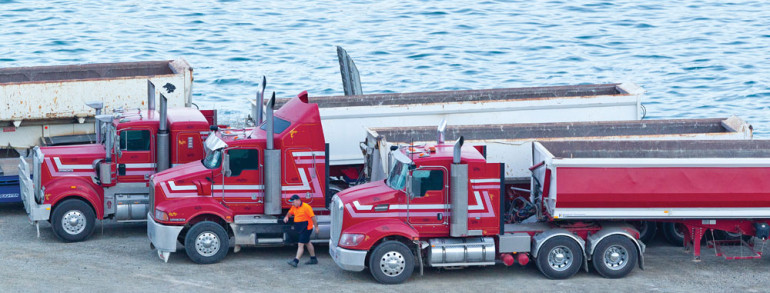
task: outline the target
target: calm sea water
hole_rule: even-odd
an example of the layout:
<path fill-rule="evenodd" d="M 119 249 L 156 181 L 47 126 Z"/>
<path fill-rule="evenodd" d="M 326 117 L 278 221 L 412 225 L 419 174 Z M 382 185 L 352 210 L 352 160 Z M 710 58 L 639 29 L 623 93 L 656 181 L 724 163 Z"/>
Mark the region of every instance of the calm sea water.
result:
<path fill-rule="evenodd" d="M 756 137 L 770 138 L 770 4 L 762 1 L 609 1 L 361 1 L 26 1 L 0 0 L 0 67 L 172 59 L 182 56 L 195 67 L 194 99 L 199 105 L 246 115 L 246 98 L 253 98 L 261 76 L 268 75 L 269 88 L 285 98 L 307 89 L 311 95 L 342 95 L 335 45 L 345 47 L 359 65 L 364 93 L 425 91 L 557 85 L 633 81 L 648 90 L 643 102 L 649 119 L 725 117 L 736 114 L 754 125 Z"/>

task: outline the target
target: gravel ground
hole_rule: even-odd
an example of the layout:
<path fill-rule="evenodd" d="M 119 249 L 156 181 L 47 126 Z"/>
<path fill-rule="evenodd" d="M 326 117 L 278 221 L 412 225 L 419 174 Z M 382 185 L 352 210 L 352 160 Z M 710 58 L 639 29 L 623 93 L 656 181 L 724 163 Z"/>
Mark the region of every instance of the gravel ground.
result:
<path fill-rule="evenodd" d="M 434 292 L 457 291 L 467 292 L 476 288 L 492 291 L 522 291 L 529 292 L 546 289 L 599 292 L 659 291 L 670 292 L 765 292 L 770 285 L 769 259 L 729 261 L 713 255 L 713 251 L 704 247 L 703 262 L 692 262 L 692 256 L 657 239 L 648 245 L 644 271 L 636 269 L 624 279 L 604 279 L 594 272 L 587 273 L 582 271 L 569 280 L 549 280 L 544 278 L 534 265 L 505 267 L 502 263 L 492 267 L 478 267 L 456 270 L 442 270 L 427 268 L 423 277 L 416 274 L 404 284 L 389 286 L 377 284 L 367 272 L 354 273 L 340 270 L 328 256 L 328 246 L 318 245 L 320 265 L 291 268 L 285 262 L 296 250 L 292 247 L 270 248 L 245 248 L 237 254 L 230 253 L 222 262 L 210 265 L 198 265 L 191 262 L 183 252 L 174 253 L 168 263 L 162 262 L 150 248 L 144 224 L 127 224 L 105 223 L 103 233 L 98 225 L 95 232 L 89 240 L 79 243 L 61 243 L 53 234 L 49 224 L 41 224 L 41 237 L 37 239 L 34 227 L 28 221 L 21 205 L 0 205 L 0 280 L 0 292 L 124 292 L 128 291 L 156 292 L 159 287 L 173 292 L 204 291 L 253 292 L 277 291 L 282 292 L 304 288 L 308 291 L 360 292 L 389 290 Z"/>

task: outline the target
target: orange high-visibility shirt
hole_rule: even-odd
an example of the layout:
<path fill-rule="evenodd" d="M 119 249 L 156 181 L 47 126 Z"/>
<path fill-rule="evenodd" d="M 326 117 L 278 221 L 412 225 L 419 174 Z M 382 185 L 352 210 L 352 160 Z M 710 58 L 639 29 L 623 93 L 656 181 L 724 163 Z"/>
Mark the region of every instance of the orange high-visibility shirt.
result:
<path fill-rule="evenodd" d="M 308 230 L 313 229 L 313 223 L 312 219 L 315 215 L 313 211 L 311 206 L 306 203 L 302 203 L 302 205 L 298 208 L 294 206 L 291 207 L 288 213 L 294 215 L 294 222 L 301 222 L 308 221 Z"/>

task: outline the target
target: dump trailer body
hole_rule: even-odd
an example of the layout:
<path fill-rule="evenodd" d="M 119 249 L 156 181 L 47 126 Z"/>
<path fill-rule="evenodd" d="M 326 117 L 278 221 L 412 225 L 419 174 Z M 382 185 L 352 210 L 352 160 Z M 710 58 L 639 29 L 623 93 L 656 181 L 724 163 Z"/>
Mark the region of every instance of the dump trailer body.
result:
<path fill-rule="evenodd" d="M 409 93 L 377 94 L 350 96 L 310 97 L 310 103 L 318 103 L 325 135 L 330 143 L 330 164 L 334 166 L 339 165 L 351 165 L 363 163 L 360 146 L 361 137 L 353 134 L 362 132 L 366 127 L 435 126 L 444 118 L 454 125 L 504 124 L 517 123 L 580 121 L 637 120 L 641 118 L 640 103 L 643 90 L 633 83 L 616 84 L 584 85 L 476 90 Z M 289 99 L 285 99 L 276 103 L 277 108 Z"/>
<path fill-rule="evenodd" d="M 734 116 L 729 118 L 624 121 L 574 122 L 517 124 L 448 126 L 445 132 L 446 141 L 451 141 L 463 136 L 467 144 L 484 146 L 487 159 L 492 162 L 505 162 L 505 176 L 508 183 L 529 183 L 531 173 L 528 168 L 532 165 L 532 142 L 537 141 L 591 140 L 741 140 L 752 138 L 752 127 L 739 118 Z M 366 169 L 373 181 L 384 179 L 387 173 L 387 154 L 391 145 L 406 145 L 410 144 L 421 145 L 435 143 L 437 135 L 436 127 L 427 126 L 423 127 L 381 127 L 368 129 L 366 141 Z"/>
<path fill-rule="evenodd" d="M 536 199 L 542 195 L 543 209 L 549 218 L 561 220 L 596 219 L 737 219 L 770 218 L 770 158 L 770 141 L 762 140 L 740 141 L 591 141 L 535 142 L 533 164 L 544 164 L 534 171 L 533 190 Z"/>
<path fill-rule="evenodd" d="M 0 145 L 21 149 L 41 144 L 41 138 L 81 135 L 85 137 L 69 137 L 75 143 L 86 143 L 93 140 L 94 126 L 93 119 L 95 112 L 86 103 L 96 101 L 103 102 L 102 114 L 109 114 L 120 108 L 127 110 L 146 108 L 147 94 L 146 85 L 148 80 L 158 85 L 157 92 L 168 98 L 169 107 L 190 107 L 192 102 L 192 68 L 184 59 L 175 60 L 55 66 L 9 68 L 0 69 L 0 123 L 2 130 L 0 137 Z"/>

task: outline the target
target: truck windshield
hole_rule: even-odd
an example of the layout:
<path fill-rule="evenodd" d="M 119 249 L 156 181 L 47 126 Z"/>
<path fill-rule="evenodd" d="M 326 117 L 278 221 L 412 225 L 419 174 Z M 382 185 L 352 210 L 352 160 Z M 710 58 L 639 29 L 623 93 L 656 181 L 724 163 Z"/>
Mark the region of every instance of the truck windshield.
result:
<path fill-rule="evenodd" d="M 406 163 L 396 160 L 395 164 L 391 170 L 387 180 L 387 185 L 396 190 L 403 190 L 405 185 L 408 171 L 408 167 Z"/>
<path fill-rule="evenodd" d="M 222 154 L 222 149 L 220 149 L 208 153 L 208 154 L 202 161 L 203 164 L 206 168 L 210 169 L 214 169 L 219 167 L 221 163 L 222 157 L 221 152 Z"/>

